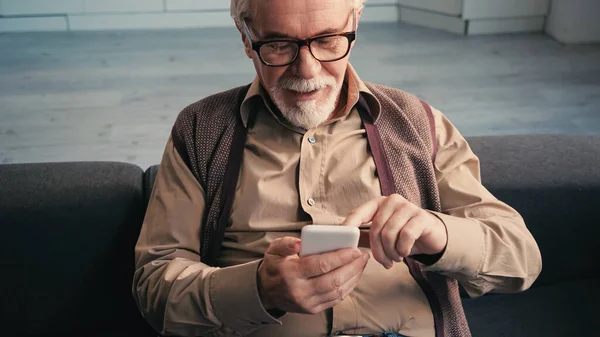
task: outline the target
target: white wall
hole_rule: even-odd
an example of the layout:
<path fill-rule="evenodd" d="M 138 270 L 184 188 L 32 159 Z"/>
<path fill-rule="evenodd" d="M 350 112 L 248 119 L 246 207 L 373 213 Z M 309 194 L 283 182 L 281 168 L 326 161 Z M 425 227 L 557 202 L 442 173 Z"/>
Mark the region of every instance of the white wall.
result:
<path fill-rule="evenodd" d="M 506 18 L 529 17 L 534 16 L 543 16 L 548 13 L 549 3 L 550 0 L 464 0 L 464 4 L 463 19 Z"/>
<path fill-rule="evenodd" d="M 463 0 L 399 0 L 399 5 L 412 9 L 421 9 L 439 13 L 457 16 L 461 15 L 463 6 Z"/>
<path fill-rule="evenodd" d="M 231 27 L 233 23 L 229 15 L 230 0 L 0 0 L 0 32 L 31 31 L 103 30 L 114 29 L 150 29 L 216 27 Z M 369 0 L 363 14 L 362 21 L 367 22 L 398 22 L 397 0 Z"/>
<path fill-rule="evenodd" d="M 526 32 L 538 32 L 543 31 L 545 17 L 548 11 L 549 0 L 399 0 L 401 21 L 466 35 Z"/>
<path fill-rule="evenodd" d="M 547 23 L 546 30 L 549 34 L 558 40 L 565 43 L 600 42 L 600 0 L 553 0 Z"/>

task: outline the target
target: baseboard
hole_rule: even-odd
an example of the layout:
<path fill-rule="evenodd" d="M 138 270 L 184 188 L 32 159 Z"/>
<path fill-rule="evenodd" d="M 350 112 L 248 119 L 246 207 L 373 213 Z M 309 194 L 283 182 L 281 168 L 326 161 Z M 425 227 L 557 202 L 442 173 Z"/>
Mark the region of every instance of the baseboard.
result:
<path fill-rule="evenodd" d="M 544 30 L 545 18 L 542 16 L 488 19 L 466 20 L 459 16 L 451 15 L 408 7 L 400 6 L 400 21 L 422 26 L 446 31 L 458 34 L 474 35 L 510 33 L 529 32 L 538 32 Z"/>
<path fill-rule="evenodd" d="M 207 12 L 178 12 L 156 13 L 116 14 L 90 15 L 69 15 L 68 17 L 70 30 L 74 31 L 97 30 L 116 30 L 139 29 L 172 29 L 195 28 L 222 27 L 233 27 L 234 25 L 228 11 L 211 11 Z"/>
<path fill-rule="evenodd" d="M 473 35 L 495 34 L 508 33 L 535 32 L 540 32 L 544 30 L 545 18 L 542 16 L 537 16 L 535 17 L 512 18 L 504 19 L 493 19 L 469 20 L 468 22 L 467 35 Z"/>
<path fill-rule="evenodd" d="M 406 7 L 428 11 L 443 14 L 456 16 L 460 16 L 462 12 L 463 8 L 463 0 L 399 0 L 400 7 Z"/>
<path fill-rule="evenodd" d="M 47 17 L 31 17 L 9 18 L 4 18 L 0 17 L 0 33 L 19 32 L 29 32 L 52 31 L 67 31 L 68 29 L 65 16 L 51 16 Z"/>
<path fill-rule="evenodd" d="M 400 21 L 408 23 L 441 30 L 447 31 L 458 34 L 465 34 L 466 30 L 466 22 L 461 19 L 460 17 L 452 15 L 448 15 L 434 12 L 407 7 L 400 7 Z"/>

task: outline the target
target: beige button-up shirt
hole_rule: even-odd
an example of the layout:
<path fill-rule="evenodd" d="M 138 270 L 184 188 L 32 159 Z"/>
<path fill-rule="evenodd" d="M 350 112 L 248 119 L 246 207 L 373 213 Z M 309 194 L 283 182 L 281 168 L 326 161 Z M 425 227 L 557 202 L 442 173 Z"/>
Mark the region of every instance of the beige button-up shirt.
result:
<path fill-rule="evenodd" d="M 375 120 L 383 110 L 350 65 L 344 86 L 341 106 L 330 121 L 308 131 L 290 126 L 272 104 L 257 78 L 253 83 L 241 107 L 240 113 L 248 132 L 231 218 L 217 267 L 206 266 L 199 259 L 201 218 L 205 209 L 203 190 L 180 156 L 170 138 L 167 144 L 136 249 L 136 271 L 133 291 L 141 311 L 150 323 L 164 335 L 205 336 L 249 335 L 254 336 L 322 336 L 339 333 L 362 334 L 392 331 L 408 336 L 434 336 L 433 316 L 427 299 L 404 263 L 397 263 L 388 271 L 371 258 L 359 284 L 345 300 L 333 308 L 316 315 L 288 314 L 274 318 L 261 304 L 256 285 L 257 268 L 266 249 L 273 240 L 286 236 L 298 237 L 303 225 L 340 225 L 350 211 L 381 194 L 373 158 L 368 150 L 366 134 L 356 107 L 360 95 L 372 96 L 370 110 Z M 537 245 L 517 212 L 491 195 L 481 184 L 478 159 L 458 131 L 439 111 L 433 109 L 439 151 L 434 164 L 443 211 L 436 214 L 448 228 L 448 246 L 440 260 L 424 270 L 443 273 L 458 280 L 472 297 L 489 292 L 515 292 L 528 289 L 541 271 L 541 259 Z"/>

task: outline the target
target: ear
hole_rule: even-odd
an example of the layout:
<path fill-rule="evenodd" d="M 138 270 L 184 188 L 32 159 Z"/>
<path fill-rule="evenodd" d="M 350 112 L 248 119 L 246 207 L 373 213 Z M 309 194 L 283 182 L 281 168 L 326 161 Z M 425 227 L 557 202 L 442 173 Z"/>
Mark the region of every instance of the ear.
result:
<path fill-rule="evenodd" d="M 248 58 L 252 58 L 253 56 L 253 51 L 251 47 L 250 41 L 246 38 L 246 34 L 244 34 L 243 29 L 237 25 L 236 26 L 238 30 L 241 35 L 241 39 L 244 46 L 244 50 Z"/>
<path fill-rule="evenodd" d="M 250 42 L 246 37 L 245 34 L 242 34 L 242 41 L 244 45 L 244 49 L 246 54 L 248 58 L 253 58 L 253 51 Z"/>
<path fill-rule="evenodd" d="M 360 19 L 362 15 L 363 9 L 362 9 L 358 11 L 356 15 L 357 15 L 356 20 L 356 29 L 358 32 L 358 28 L 360 23 Z M 356 41 L 356 40 L 352 42 L 352 48 L 355 45 Z"/>

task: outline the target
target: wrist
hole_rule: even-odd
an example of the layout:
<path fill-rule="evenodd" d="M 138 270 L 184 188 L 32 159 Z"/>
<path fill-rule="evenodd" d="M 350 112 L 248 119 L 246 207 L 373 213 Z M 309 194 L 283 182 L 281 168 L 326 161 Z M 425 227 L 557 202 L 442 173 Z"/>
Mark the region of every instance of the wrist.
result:
<path fill-rule="evenodd" d="M 268 311 L 276 309 L 271 303 L 267 295 L 263 285 L 263 279 L 264 281 L 262 270 L 262 261 L 261 264 L 257 270 L 257 288 L 259 296 L 260 301 L 264 308 L 264 309 Z"/>

